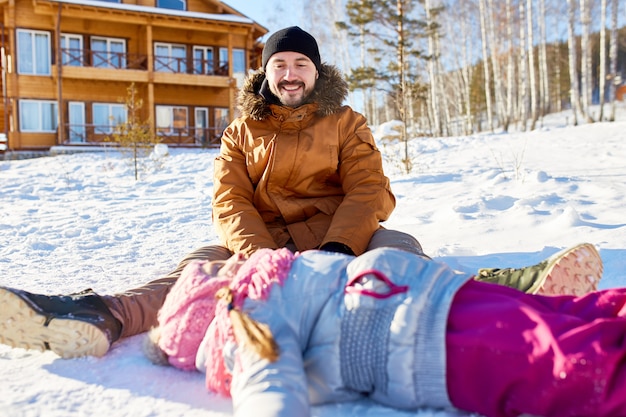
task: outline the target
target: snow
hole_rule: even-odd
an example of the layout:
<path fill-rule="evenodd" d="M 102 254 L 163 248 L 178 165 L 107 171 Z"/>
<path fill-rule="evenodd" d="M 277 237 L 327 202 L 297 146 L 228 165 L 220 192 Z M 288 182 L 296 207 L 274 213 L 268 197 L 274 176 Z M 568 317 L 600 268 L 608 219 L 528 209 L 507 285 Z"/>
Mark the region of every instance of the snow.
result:
<path fill-rule="evenodd" d="M 598 246 L 606 268 L 601 288 L 626 285 L 622 274 L 626 267 L 626 142 L 626 105 L 618 103 L 617 121 L 570 126 L 571 113 L 545 117 L 537 131 L 487 134 L 446 138 L 415 138 L 408 147 L 415 164 L 410 174 L 403 173 L 401 161 L 405 146 L 386 140 L 378 141 L 385 156 L 385 169 L 397 198 L 397 208 L 384 226 L 416 235 L 429 255 L 454 267 L 471 273 L 480 267 L 531 265 L 566 247 L 584 241 Z M 0 162 L 0 284 L 45 293 L 67 293 L 90 287 L 101 293 L 121 292 L 166 274 L 188 251 L 217 241 L 211 222 L 212 168 L 216 150 L 157 149 L 137 182 L 128 156 L 109 151 Z M 64 360 L 49 352 L 28 351 L 0 345 L 0 416 L 108 416 L 227 416 L 233 414 L 229 400 L 205 392 L 203 375 L 152 365 L 141 353 L 141 335 L 119 341 L 105 357 Z M 417 414 L 398 411 L 366 401 L 314 407 L 314 417 L 406 416 Z M 468 416 L 461 412 L 419 410 L 417 416 Z M 384 136 L 391 123 L 376 130 L 378 137 Z"/>

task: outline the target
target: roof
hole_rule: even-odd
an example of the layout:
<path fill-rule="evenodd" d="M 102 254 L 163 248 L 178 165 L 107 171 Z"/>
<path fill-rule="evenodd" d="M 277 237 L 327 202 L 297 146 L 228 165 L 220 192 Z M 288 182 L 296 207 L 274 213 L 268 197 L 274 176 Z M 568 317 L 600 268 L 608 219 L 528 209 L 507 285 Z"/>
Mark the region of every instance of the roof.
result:
<path fill-rule="evenodd" d="M 103 8 L 139 12 L 144 13 L 191 18 L 248 24 L 258 24 L 253 20 L 244 16 L 240 16 L 233 14 L 212 14 L 196 12 L 184 11 L 147 6 L 119 3 L 114 3 L 105 1 L 93 0 L 47 0 L 53 2 L 67 4 L 82 5 Z"/>

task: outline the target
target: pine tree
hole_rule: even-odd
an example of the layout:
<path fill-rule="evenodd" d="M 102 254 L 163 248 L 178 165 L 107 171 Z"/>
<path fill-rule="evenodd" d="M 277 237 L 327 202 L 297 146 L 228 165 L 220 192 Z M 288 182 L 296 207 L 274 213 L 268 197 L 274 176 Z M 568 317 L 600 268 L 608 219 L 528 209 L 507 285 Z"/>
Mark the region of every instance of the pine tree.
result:
<path fill-rule="evenodd" d="M 410 121 L 412 101 L 414 97 L 421 97 L 421 89 L 412 64 L 415 59 L 428 59 L 417 47 L 417 41 L 425 36 L 426 23 L 414 18 L 414 2 L 407 0 L 348 0 L 346 7 L 349 22 L 341 22 L 337 25 L 348 32 L 348 36 L 358 40 L 362 51 L 366 50 L 367 58 L 362 60 L 362 65 L 351 71 L 347 78 L 352 87 L 363 89 L 376 88 L 385 91 L 393 100 L 397 114 L 403 125 L 401 137 L 405 145 L 404 166 L 408 173 L 412 168 L 411 158 L 408 153 L 408 138 L 407 127 Z M 365 65 L 366 61 L 375 65 Z"/>

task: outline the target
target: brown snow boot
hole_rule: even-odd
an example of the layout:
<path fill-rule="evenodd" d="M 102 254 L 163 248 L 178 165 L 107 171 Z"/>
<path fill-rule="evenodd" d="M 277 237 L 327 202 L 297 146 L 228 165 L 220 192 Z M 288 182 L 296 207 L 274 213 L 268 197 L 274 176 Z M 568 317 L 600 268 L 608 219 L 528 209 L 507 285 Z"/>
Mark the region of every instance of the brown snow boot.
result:
<path fill-rule="evenodd" d="M 43 295 L 30 293 L 26 291 L 0 286 L 0 342 L 16 348 L 51 350 L 63 358 L 86 356 L 103 356 L 108 350 L 111 344 L 120 337 L 122 325 L 112 314 L 99 295 L 89 289 L 76 294 L 64 295 Z"/>

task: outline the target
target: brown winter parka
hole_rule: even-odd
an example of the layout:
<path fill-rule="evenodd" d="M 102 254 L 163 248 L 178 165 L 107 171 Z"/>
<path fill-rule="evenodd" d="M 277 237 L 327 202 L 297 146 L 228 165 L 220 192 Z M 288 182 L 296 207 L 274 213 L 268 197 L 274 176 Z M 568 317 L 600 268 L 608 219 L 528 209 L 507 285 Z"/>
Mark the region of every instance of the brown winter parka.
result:
<path fill-rule="evenodd" d="M 265 74 L 262 68 L 247 76 L 239 96 L 240 116 L 229 125 L 223 134 L 220 151 L 214 166 L 213 222 L 222 244 L 232 251 L 249 254 L 261 248 L 278 248 L 293 242 L 299 251 L 317 248 L 330 241 L 347 245 L 357 256 L 365 251 L 373 234 L 390 215 L 395 206 L 395 198 L 391 192 L 389 180 L 383 173 L 381 155 L 363 116 L 342 103 L 347 95 L 347 84 L 338 69 L 323 63 L 313 92 L 302 106 L 295 108 L 282 106 L 264 85 Z"/>

